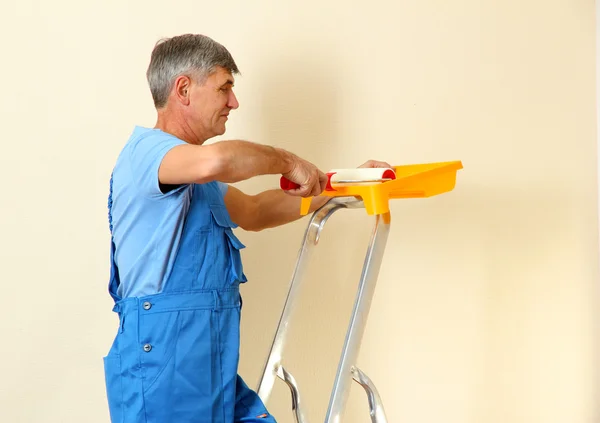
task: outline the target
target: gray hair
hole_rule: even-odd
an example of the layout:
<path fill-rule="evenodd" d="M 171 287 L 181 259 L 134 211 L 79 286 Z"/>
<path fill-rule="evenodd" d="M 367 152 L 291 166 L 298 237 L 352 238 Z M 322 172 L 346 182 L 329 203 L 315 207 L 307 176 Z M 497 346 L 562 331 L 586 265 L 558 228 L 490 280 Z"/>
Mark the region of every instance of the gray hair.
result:
<path fill-rule="evenodd" d="M 170 38 L 159 40 L 152 51 L 150 63 L 146 74 L 155 107 L 160 109 L 166 105 L 172 87 L 176 78 L 182 75 L 197 78 L 201 84 L 219 66 L 234 74 L 238 74 L 239 70 L 229 51 L 223 46 L 210 38 L 199 34 L 185 34 Z"/>

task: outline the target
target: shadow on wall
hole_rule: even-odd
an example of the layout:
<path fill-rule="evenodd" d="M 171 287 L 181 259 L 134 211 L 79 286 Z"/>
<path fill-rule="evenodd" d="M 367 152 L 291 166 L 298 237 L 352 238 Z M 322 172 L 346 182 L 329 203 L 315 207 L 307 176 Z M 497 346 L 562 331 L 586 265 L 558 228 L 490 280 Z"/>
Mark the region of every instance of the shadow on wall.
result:
<path fill-rule="evenodd" d="M 262 73 L 264 84 L 261 115 L 264 116 L 263 142 L 292 152 L 324 169 L 334 161 L 334 151 L 339 140 L 339 85 L 336 69 L 328 67 L 312 54 L 279 60 L 277 66 L 265 68 Z M 240 371 L 251 387 L 256 388 L 281 313 L 308 219 L 304 218 L 289 225 L 249 236 L 249 248 L 244 251 L 245 270 L 249 280 L 248 284 L 242 288 L 245 301 L 242 325 L 242 348 Z M 338 335 L 340 346 L 345 333 L 346 323 L 334 330 L 336 323 L 327 320 L 333 308 L 324 299 L 336 297 L 334 284 L 322 284 L 335 278 L 339 263 L 325 267 L 313 261 L 305 280 L 317 283 L 321 287 L 307 286 L 301 293 L 300 303 L 290 329 L 290 347 L 284 353 L 287 363 L 302 389 L 309 408 L 308 417 L 321 417 L 322 402 L 328 400 L 335 369 L 329 362 L 331 357 L 336 364 L 339 357 L 339 348 L 328 346 L 328 334 L 333 331 Z M 289 389 L 278 379 L 268 405 L 281 423 L 292 421 Z M 325 358 L 330 373 L 325 384 L 319 374 Z M 319 245 L 317 254 L 337 257 L 332 250 Z M 313 416 L 316 404 L 320 404 L 318 414 Z M 327 63 L 336 62 L 329 57 Z"/>
<path fill-rule="evenodd" d="M 339 99 L 341 86 L 338 81 L 337 70 L 326 68 L 326 64 L 312 61 L 319 58 L 308 55 L 304 57 L 291 59 L 280 62 L 280 67 L 267 67 L 263 72 L 265 85 L 263 101 L 264 129 L 264 142 L 271 145 L 284 148 L 323 168 L 331 159 L 331 155 L 339 141 L 338 124 L 341 118 L 338 113 L 340 109 Z"/>

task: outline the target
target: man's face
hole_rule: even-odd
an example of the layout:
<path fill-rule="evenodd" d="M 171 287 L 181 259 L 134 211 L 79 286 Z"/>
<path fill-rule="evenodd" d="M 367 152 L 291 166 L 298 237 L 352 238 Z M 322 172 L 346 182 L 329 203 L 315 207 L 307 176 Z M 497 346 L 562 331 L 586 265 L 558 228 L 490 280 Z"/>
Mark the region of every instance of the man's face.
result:
<path fill-rule="evenodd" d="M 234 79 L 232 75 L 224 68 L 218 67 L 211 75 L 207 77 L 203 85 L 194 82 L 191 88 L 190 97 L 190 103 L 192 115 L 190 117 L 195 132 L 202 134 L 205 139 L 224 134 L 226 129 L 226 124 L 230 110 L 239 108 L 239 104 L 233 91 Z"/>

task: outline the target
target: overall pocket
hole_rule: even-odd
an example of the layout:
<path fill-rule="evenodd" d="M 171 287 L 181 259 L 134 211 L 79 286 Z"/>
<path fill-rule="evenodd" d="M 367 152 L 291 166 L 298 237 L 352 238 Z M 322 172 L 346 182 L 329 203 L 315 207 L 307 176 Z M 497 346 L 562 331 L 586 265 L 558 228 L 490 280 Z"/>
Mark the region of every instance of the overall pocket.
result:
<path fill-rule="evenodd" d="M 222 398 L 217 394 L 221 389 L 222 375 L 218 336 L 218 324 L 214 315 L 219 313 L 209 309 L 195 309 L 149 314 L 140 318 L 140 333 L 143 351 L 142 356 L 142 366 L 144 377 L 144 399 L 146 419 L 147 423 L 178 422 L 223 422 L 223 409 Z"/>
<path fill-rule="evenodd" d="M 103 358 L 104 364 L 106 390 L 109 408 L 110 418 L 112 423 L 124 423 L 123 412 L 123 392 L 121 372 L 121 360 L 120 355 L 109 355 Z"/>

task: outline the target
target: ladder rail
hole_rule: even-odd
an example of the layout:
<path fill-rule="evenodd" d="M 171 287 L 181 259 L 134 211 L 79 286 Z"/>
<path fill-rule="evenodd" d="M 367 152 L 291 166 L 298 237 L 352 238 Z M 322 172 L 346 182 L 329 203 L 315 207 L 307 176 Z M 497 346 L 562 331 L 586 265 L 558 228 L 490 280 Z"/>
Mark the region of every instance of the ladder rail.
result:
<path fill-rule="evenodd" d="M 327 423 L 340 423 L 344 412 L 352 380 L 352 370 L 356 363 L 358 355 L 378 277 L 390 228 L 391 217 L 389 212 L 385 214 L 375 216 L 375 222 L 369 246 L 366 255 L 353 310 L 346 336 L 335 380 L 325 421 Z"/>

